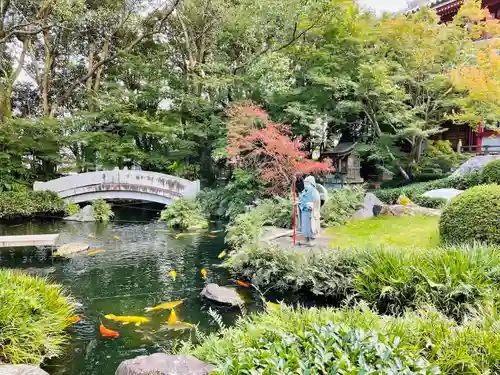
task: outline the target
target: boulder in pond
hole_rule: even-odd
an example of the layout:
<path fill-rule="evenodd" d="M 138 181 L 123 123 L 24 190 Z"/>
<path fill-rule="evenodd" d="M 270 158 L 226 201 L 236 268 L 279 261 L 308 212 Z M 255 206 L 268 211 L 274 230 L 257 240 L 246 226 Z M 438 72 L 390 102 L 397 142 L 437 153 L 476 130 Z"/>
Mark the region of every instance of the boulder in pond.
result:
<path fill-rule="evenodd" d="M 71 255 L 77 253 L 85 251 L 89 249 L 90 245 L 85 243 L 69 243 L 63 245 L 59 247 L 57 251 L 58 255 L 63 256 Z"/>
<path fill-rule="evenodd" d="M 64 217 L 64 220 L 72 221 L 85 222 L 94 222 L 95 220 L 93 214 L 93 209 L 91 205 L 86 205 L 88 206 L 83 207 L 79 212 L 74 215 L 68 216 L 69 217 Z"/>
<path fill-rule="evenodd" d="M 153 374 L 170 375 L 207 375 L 214 371 L 215 366 L 203 362 L 192 356 L 186 355 L 169 355 L 162 353 L 157 353 L 147 356 L 140 356 L 133 359 L 123 361 L 118 367 L 114 375 L 149 375 Z"/>
<path fill-rule="evenodd" d="M 33 276 L 40 276 L 42 277 L 47 276 L 55 272 L 56 271 L 55 267 L 38 268 L 34 267 L 30 267 L 23 270 Z"/>
<path fill-rule="evenodd" d="M 441 198 L 449 200 L 459 195 L 464 191 L 460 190 L 451 188 L 444 188 L 442 189 L 436 189 L 428 191 L 423 194 L 424 197 L 437 198 Z"/>
<path fill-rule="evenodd" d="M 384 205 L 373 193 L 367 193 L 364 198 L 364 206 L 353 214 L 352 219 L 364 219 L 372 217 L 377 215 L 379 211 L 375 207 L 380 207 Z"/>
<path fill-rule="evenodd" d="M 245 303 L 243 300 L 238 294 L 234 288 L 222 287 L 214 283 L 210 283 L 205 286 L 201 293 L 202 296 L 208 299 L 216 302 L 222 304 L 234 306 L 239 306 Z"/>
<path fill-rule="evenodd" d="M 451 177 L 459 177 L 481 170 L 485 165 L 494 160 L 500 160 L 500 155 L 482 155 L 480 156 L 476 156 L 469 159 L 458 168 L 452 173 Z"/>
<path fill-rule="evenodd" d="M 0 375 L 49 375 L 48 373 L 38 367 L 33 366 L 29 365 L 0 365 Z"/>

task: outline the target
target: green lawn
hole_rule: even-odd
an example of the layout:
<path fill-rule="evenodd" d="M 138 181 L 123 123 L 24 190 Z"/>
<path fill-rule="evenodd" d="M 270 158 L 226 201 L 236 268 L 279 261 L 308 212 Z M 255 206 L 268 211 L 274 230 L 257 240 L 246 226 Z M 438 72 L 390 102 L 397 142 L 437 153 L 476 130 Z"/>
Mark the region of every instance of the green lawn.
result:
<path fill-rule="evenodd" d="M 440 244 L 438 227 L 439 217 L 409 216 L 400 217 L 390 216 L 384 216 L 361 220 L 353 220 L 346 225 L 327 229 L 327 234 L 333 238 L 331 243 L 332 247 L 341 249 L 352 248 L 387 247 L 410 248 L 427 248 L 438 247 Z"/>

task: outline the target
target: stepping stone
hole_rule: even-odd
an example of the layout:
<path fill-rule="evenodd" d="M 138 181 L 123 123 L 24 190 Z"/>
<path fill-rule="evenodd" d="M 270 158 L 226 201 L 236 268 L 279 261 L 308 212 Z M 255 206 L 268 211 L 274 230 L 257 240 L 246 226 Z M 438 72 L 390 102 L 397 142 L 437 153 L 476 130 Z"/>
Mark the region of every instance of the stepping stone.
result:
<path fill-rule="evenodd" d="M 65 244 L 59 247 L 57 251 L 59 255 L 63 256 L 68 255 L 69 255 L 81 252 L 88 250 L 90 247 L 90 245 L 85 243 L 68 243 L 70 244 Z"/>
<path fill-rule="evenodd" d="M 150 375 L 154 374 L 169 375 L 207 375 L 215 370 L 215 366 L 206 363 L 199 360 L 193 356 L 187 355 L 169 355 L 162 353 L 157 353 L 147 356 L 141 356 L 128 360 L 123 361 L 116 370 L 115 375 Z"/>
<path fill-rule="evenodd" d="M 206 298 L 219 303 L 222 304 L 234 306 L 239 306 L 244 304 L 243 299 L 239 295 L 234 288 L 222 287 L 213 283 L 211 283 L 206 285 L 204 289 L 202 290 L 201 295 Z"/>
<path fill-rule="evenodd" d="M 48 373 L 38 367 L 27 365 L 0 365 L 0 375 L 49 375 Z"/>

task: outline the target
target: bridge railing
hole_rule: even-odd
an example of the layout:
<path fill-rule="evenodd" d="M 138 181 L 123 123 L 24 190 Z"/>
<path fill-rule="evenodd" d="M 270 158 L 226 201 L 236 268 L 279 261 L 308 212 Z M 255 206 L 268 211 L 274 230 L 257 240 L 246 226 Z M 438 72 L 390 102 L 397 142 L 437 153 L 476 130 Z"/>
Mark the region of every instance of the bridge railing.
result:
<path fill-rule="evenodd" d="M 115 169 L 110 171 L 99 171 L 82 173 L 63 177 L 47 182 L 35 182 L 33 187 L 35 191 L 40 190 L 49 190 L 57 192 L 61 198 L 78 202 L 84 201 L 97 196 L 101 198 L 127 198 L 149 200 L 167 204 L 173 200 L 181 197 L 190 198 L 196 197 L 200 190 L 200 182 L 187 180 L 176 176 L 167 175 L 155 172 L 150 172 L 139 170 Z"/>

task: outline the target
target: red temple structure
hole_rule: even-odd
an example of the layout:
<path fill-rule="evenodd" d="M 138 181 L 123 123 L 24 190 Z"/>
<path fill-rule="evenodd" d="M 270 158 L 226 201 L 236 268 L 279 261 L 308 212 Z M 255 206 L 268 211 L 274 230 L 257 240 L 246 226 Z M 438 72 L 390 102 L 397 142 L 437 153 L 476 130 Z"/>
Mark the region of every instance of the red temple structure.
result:
<path fill-rule="evenodd" d="M 447 131 L 434 137 L 435 140 L 449 140 L 456 150 L 461 143 L 463 151 L 468 151 L 480 153 L 500 153 L 500 124 L 498 131 L 492 130 L 486 130 L 480 126 L 476 131 L 466 124 L 462 125 L 454 124 L 450 123 Z M 435 0 L 428 2 L 416 0 L 415 5 L 409 9 L 409 13 L 418 10 L 419 6 L 427 5 L 434 9 L 439 16 L 442 22 L 450 22 L 463 4 L 464 0 Z M 490 18 L 500 19 L 500 0 L 482 0 L 482 8 L 488 8 L 490 14 Z"/>

